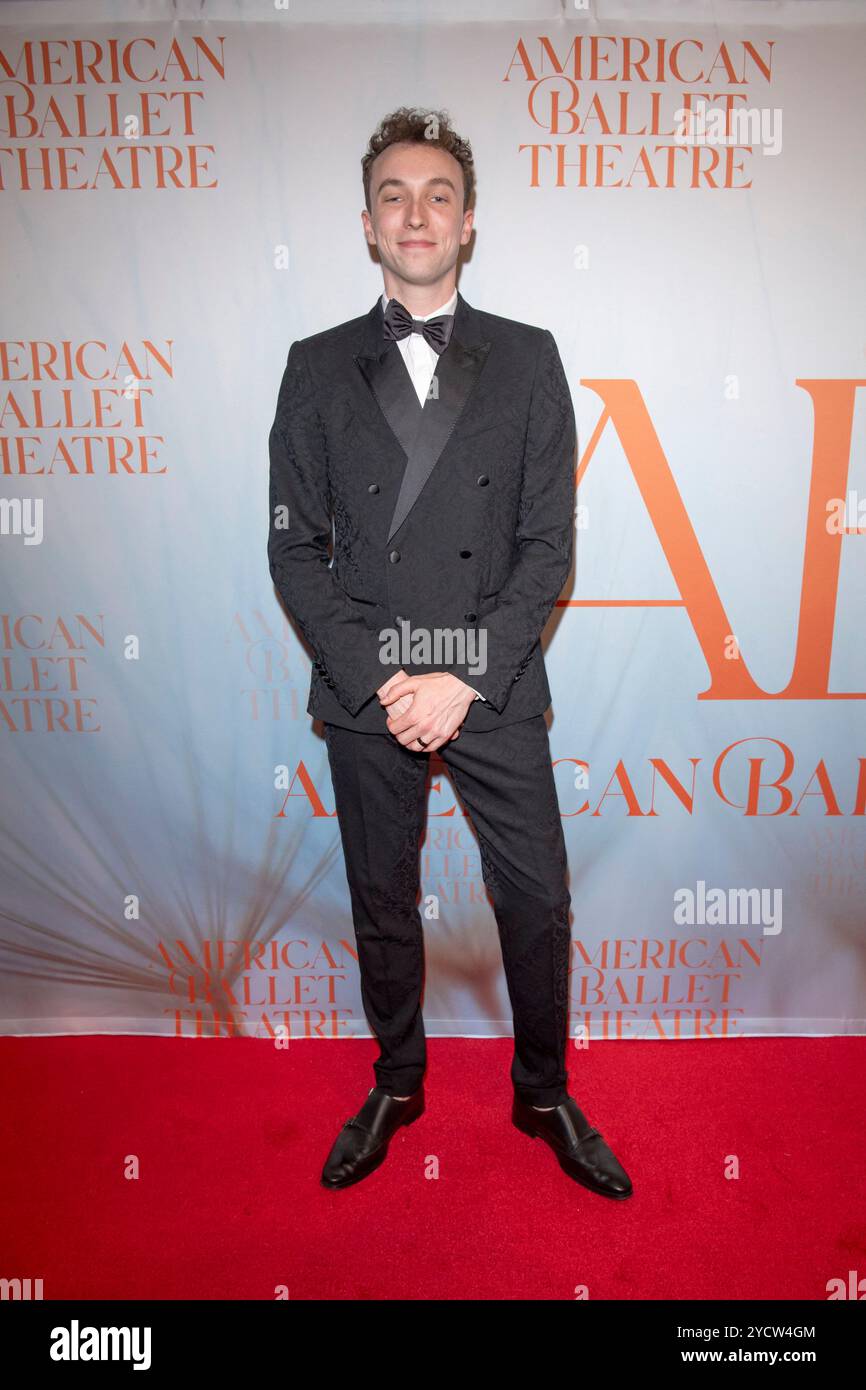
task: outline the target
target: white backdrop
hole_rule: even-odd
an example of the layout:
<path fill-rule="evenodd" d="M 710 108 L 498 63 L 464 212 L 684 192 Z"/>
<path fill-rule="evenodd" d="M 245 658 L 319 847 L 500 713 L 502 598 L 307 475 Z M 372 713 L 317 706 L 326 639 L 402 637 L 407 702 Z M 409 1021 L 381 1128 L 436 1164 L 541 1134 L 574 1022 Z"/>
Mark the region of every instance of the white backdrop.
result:
<path fill-rule="evenodd" d="M 861 4 L 374 5 L 58 4 L 51 0 L 0 9 L 0 160 L 2 232 L 2 757 L 0 1025 L 5 1032 L 109 1031 L 302 1037 L 367 1034 L 324 742 L 305 712 L 310 660 L 276 600 L 267 567 L 267 437 L 290 342 L 368 310 L 383 284 L 362 235 L 360 157 L 380 117 L 401 103 L 446 109 L 475 150 L 478 230 L 458 283 L 470 304 L 553 330 L 572 386 L 579 436 L 577 565 L 545 634 L 553 701 L 551 742 L 569 852 L 573 904 L 572 1029 L 621 1038 L 863 1032 L 866 767 L 864 641 L 864 268 L 866 12 Z M 429 1034 L 506 1034 L 510 1021 L 498 942 L 473 835 L 441 767 L 431 780 L 429 833 L 422 854 L 427 962 L 425 1017 Z M 673 113 L 704 93 L 714 108 L 755 111 L 754 134 L 731 145 L 676 142 Z"/>

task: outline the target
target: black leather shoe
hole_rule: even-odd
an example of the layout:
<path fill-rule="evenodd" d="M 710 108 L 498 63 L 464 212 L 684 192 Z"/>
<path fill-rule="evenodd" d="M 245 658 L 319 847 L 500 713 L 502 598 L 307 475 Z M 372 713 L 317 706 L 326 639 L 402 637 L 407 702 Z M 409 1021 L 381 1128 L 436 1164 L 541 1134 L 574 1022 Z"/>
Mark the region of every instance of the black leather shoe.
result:
<path fill-rule="evenodd" d="M 576 1181 L 596 1193 L 618 1199 L 626 1198 L 634 1192 L 631 1181 L 597 1129 L 592 1127 L 571 1096 L 555 1108 L 544 1111 L 537 1110 L 515 1093 L 512 1118 L 516 1127 L 532 1137 L 542 1137 L 553 1150 L 563 1170 Z"/>
<path fill-rule="evenodd" d="M 410 1124 L 424 1112 L 425 1105 L 423 1085 L 405 1101 L 398 1101 L 378 1087 L 371 1088 L 367 1099 L 357 1115 L 346 1121 L 337 1137 L 322 1171 L 321 1184 L 332 1189 L 345 1187 L 362 1180 L 382 1164 L 386 1158 L 391 1137 L 400 1126 Z"/>

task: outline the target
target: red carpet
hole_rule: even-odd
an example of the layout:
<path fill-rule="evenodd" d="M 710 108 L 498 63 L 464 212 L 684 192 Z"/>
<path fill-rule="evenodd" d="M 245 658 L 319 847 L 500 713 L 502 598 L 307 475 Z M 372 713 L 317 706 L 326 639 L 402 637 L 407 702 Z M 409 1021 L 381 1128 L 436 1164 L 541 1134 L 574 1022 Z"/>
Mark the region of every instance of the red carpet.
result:
<path fill-rule="evenodd" d="M 863 1038 L 599 1043 L 569 1055 L 570 1091 L 631 1174 L 635 1195 L 622 1203 L 594 1195 L 565 1177 L 542 1140 L 530 1140 L 510 1125 L 510 1041 L 430 1040 L 426 1115 L 394 1138 L 386 1164 L 364 1182 L 338 1193 L 319 1187 L 319 1170 L 341 1123 L 359 1107 L 372 1081 L 372 1041 L 294 1042 L 282 1052 L 265 1041 L 80 1036 L 0 1039 L 4 1095 L 0 1191 L 3 1203 L 1 1276 L 44 1279 L 44 1298 L 274 1299 L 276 1286 L 287 1285 L 290 1299 L 572 1299 L 583 1284 L 593 1299 L 826 1299 L 827 1280 L 866 1270 Z M 724 1178 L 729 1154 L 739 1158 L 739 1179 Z M 123 1177 L 130 1154 L 139 1161 L 138 1180 Z M 438 1161 L 438 1180 L 425 1176 Z"/>

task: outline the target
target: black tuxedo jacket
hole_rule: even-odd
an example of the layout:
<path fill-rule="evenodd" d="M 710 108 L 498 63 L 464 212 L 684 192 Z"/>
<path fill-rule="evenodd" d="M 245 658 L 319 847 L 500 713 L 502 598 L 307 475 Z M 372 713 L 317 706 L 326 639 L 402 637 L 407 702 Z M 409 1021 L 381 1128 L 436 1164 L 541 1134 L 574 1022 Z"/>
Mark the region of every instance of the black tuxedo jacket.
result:
<path fill-rule="evenodd" d="M 541 713 L 551 704 L 540 634 L 572 568 L 576 430 L 571 394 L 551 332 L 475 309 L 458 292 L 452 335 L 438 361 L 430 395 L 422 408 L 397 344 L 384 338 L 381 298 L 369 313 L 291 344 L 269 440 L 270 464 L 268 560 L 277 591 L 312 647 L 314 658 L 307 712 L 325 721 L 370 732 L 387 733 L 386 714 L 375 693 L 401 666 L 409 673 L 449 669 L 485 696 L 470 704 L 463 728 L 484 731 Z M 410 631 L 451 632 L 431 657 L 383 665 L 382 633 L 404 619 Z M 471 628 L 486 630 L 486 670 L 480 671 L 458 641 Z"/>

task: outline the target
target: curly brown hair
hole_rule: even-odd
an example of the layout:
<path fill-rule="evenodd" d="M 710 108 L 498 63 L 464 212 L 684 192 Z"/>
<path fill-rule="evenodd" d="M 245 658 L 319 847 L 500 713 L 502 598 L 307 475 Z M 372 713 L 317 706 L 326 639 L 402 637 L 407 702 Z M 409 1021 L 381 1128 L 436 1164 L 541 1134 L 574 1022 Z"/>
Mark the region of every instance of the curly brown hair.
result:
<path fill-rule="evenodd" d="M 473 156 L 469 142 L 454 131 L 446 110 L 432 111 L 421 108 L 400 107 L 384 117 L 369 141 L 367 150 L 362 158 L 362 175 L 367 212 L 371 211 L 370 182 L 372 165 L 377 156 L 390 145 L 400 142 L 428 143 L 445 150 L 460 163 L 463 173 L 464 197 L 463 203 L 464 211 L 469 207 L 475 191 L 475 176 Z"/>

